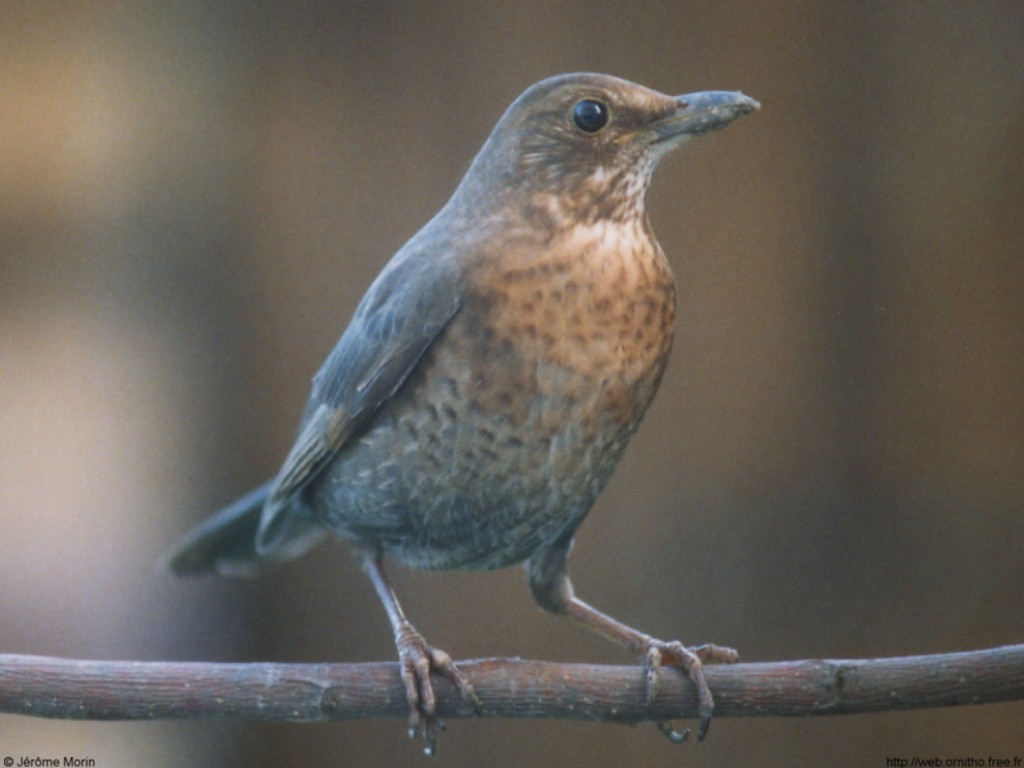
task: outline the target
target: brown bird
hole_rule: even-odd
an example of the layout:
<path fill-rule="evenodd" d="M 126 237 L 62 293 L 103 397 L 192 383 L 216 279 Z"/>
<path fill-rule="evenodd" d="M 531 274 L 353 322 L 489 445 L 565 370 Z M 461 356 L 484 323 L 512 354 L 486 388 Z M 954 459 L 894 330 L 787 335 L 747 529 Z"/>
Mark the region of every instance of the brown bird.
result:
<path fill-rule="evenodd" d="M 659 667 L 672 664 L 686 671 L 698 687 L 703 739 L 714 707 L 701 662 L 736 660 L 735 650 L 708 645 L 693 649 L 652 638 L 601 613 L 575 596 L 566 568 L 574 534 L 608 480 L 658 387 L 674 337 L 674 277 L 649 223 L 644 200 L 653 170 L 662 157 L 689 137 L 717 129 L 760 106 L 739 92 L 705 92 L 673 97 L 603 74 L 571 74 L 546 79 L 525 91 L 501 118 L 449 201 L 387 264 L 366 293 L 346 331 L 316 376 L 295 444 L 275 479 L 245 496 L 189 533 L 168 562 L 175 573 L 248 575 L 298 556 L 331 532 L 351 544 L 381 599 L 393 629 L 410 709 L 410 736 L 422 728 L 429 753 L 437 741 L 436 706 L 429 673 L 446 674 L 474 701 L 473 689 L 447 654 L 429 645 L 406 618 L 382 570 L 385 556 L 414 569 L 493 569 L 524 562 L 533 596 L 544 609 L 575 618 L 632 651 L 646 665 L 649 703 L 656 694 Z"/>

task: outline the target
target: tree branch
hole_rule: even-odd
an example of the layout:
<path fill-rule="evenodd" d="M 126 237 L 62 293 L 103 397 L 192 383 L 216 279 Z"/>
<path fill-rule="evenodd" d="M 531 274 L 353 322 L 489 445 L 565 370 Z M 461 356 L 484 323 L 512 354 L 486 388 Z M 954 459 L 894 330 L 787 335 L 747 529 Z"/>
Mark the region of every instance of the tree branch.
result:
<path fill-rule="evenodd" d="M 74 660 L 18 655 L 0 655 L 0 712 L 52 718 L 99 720 L 171 719 L 218 719 L 307 722 L 369 718 L 406 718 L 406 701 L 397 663 L 333 664 L 250 663 L 232 664 Z M 706 675 L 716 700 L 715 717 L 831 715 L 997 702 L 1024 698 L 1024 644 L 971 652 L 866 660 L 810 660 L 706 667 Z M 664 670 L 658 695 L 649 710 L 645 705 L 645 678 L 638 666 L 602 666 L 507 659 L 459 661 L 458 667 L 470 678 L 482 703 L 479 711 L 462 698 L 447 678 L 434 678 L 440 717 L 559 718 L 630 723 L 697 716 L 695 688 L 683 674 Z"/>

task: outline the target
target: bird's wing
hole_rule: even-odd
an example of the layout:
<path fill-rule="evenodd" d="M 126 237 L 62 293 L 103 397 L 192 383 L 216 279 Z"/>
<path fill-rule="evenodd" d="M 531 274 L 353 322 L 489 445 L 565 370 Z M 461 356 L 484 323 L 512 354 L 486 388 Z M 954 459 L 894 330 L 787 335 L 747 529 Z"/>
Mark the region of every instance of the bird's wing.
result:
<path fill-rule="evenodd" d="M 300 432 L 275 481 L 263 511 L 257 541 L 257 551 L 269 554 L 287 537 L 290 502 L 366 424 L 378 408 L 392 396 L 412 372 L 423 355 L 462 306 L 463 294 L 459 273 L 453 259 L 437 258 L 417 248 L 406 246 L 381 273 L 366 294 L 344 334 L 314 378 L 311 397 Z"/>

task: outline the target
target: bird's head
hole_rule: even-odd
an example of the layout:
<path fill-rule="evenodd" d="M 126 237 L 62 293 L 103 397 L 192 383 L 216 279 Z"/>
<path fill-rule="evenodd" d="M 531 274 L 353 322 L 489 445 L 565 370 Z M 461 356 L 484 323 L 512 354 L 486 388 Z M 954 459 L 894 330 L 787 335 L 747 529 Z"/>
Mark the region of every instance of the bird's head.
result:
<path fill-rule="evenodd" d="M 617 218 L 636 215 L 643 210 L 645 192 L 658 160 L 689 137 L 721 128 L 737 117 L 760 108 L 756 101 L 738 92 L 711 91 L 672 97 L 624 80 L 605 75 L 584 73 L 555 76 L 533 85 L 513 102 L 492 132 L 463 181 L 466 192 L 480 200 L 485 190 L 499 193 L 508 203 L 508 196 L 529 196 L 532 206 L 557 207 L 585 218 Z"/>

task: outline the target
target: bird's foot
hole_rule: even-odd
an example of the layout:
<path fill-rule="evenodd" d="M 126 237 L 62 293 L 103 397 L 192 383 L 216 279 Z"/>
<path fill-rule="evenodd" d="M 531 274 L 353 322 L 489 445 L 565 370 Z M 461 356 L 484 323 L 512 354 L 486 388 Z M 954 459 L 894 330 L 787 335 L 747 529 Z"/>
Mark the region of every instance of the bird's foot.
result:
<path fill-rule="evenodd" d="M 448 654 L 427 644 L 425 638 L 409 625 L 396 638 L 402 677 L 410 710 L 409 719 L 409 736 L 414 739 L 421 731 L 425 743 L 424 752 L 428 755 L 435 754 L 439 730 L 444 730 L 444 724 L 437 718 L 436 698 L 430 678 L 432 672 L 445 676 L 454 682 L 464 699 L 471 701 L 477 708 L 481 704 L 471 684 L 458 669 Z"/>
<path fill-rule="evenodd" d="M 703 665 L 710 663 L 735 663 L 739 657 L 738 652 L 731 648 L 709 644 L 688 648 L 678 641 L 666 642 L 650 638 L 642 650 L 644 667 L 646 672 L 647 706 L 651 707 L 658 692 L 661 667 L 669 666 L 679 667 L 689 676 L 697 688 L 700 723 L 697 733 L 697 741 L 702 741 L 706 735 L 714 708 L 714 702 L 703 671 Z M 682 743 L 689 737 L 689 729 L 679 732 L 673 729 L 670 723 L 658 720 L 656 724 L 660 731 L 675 743 Z"/>

